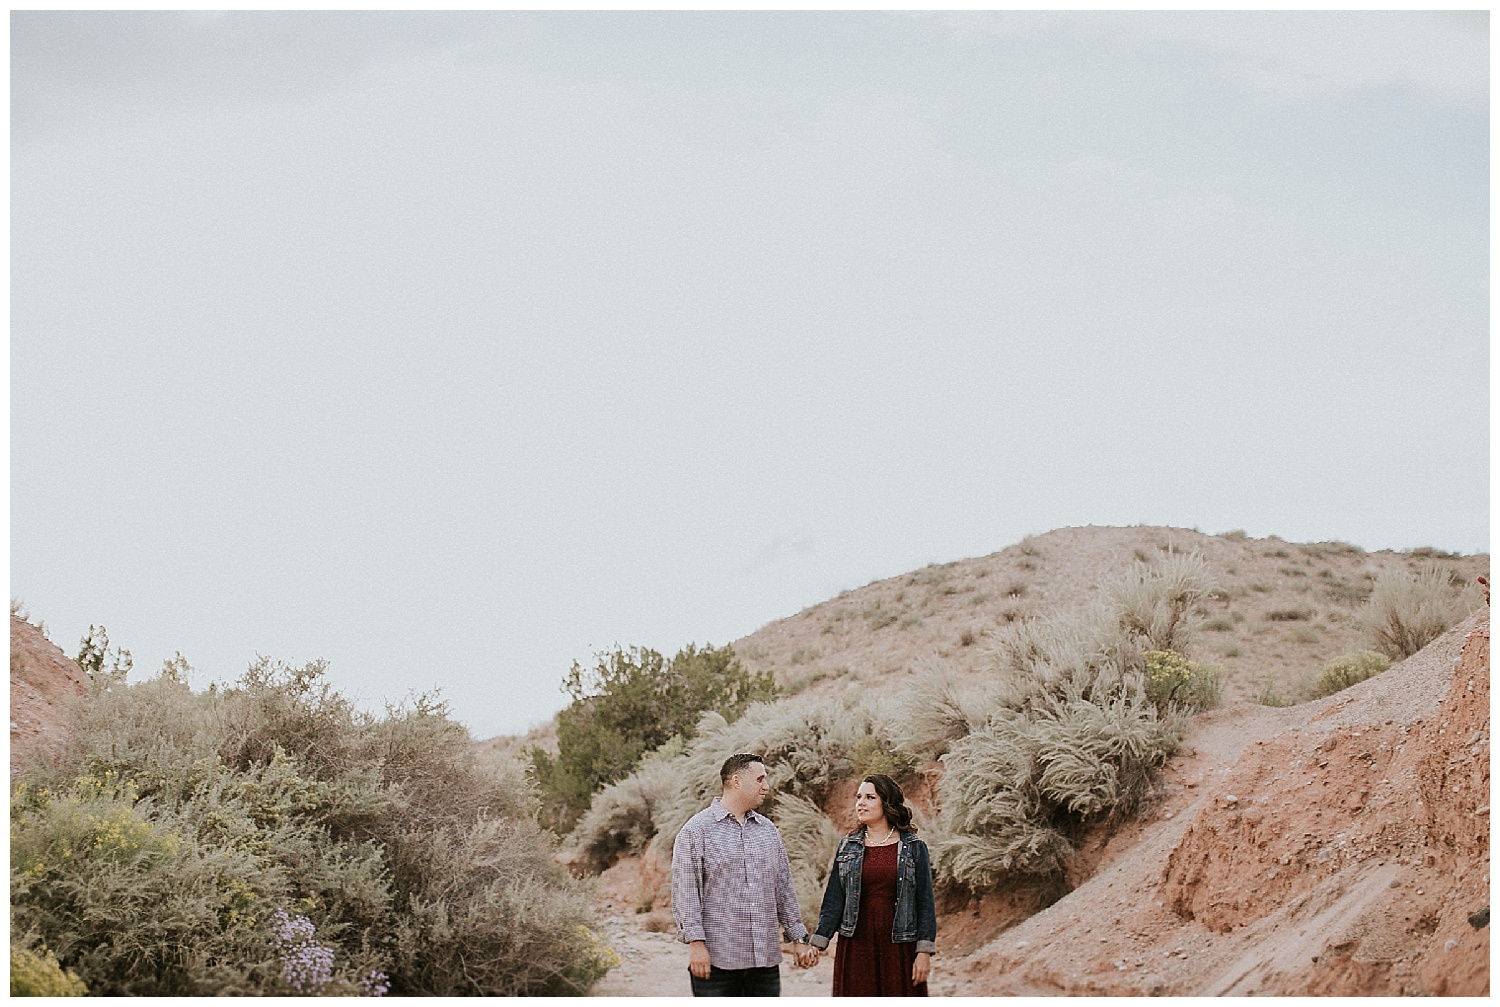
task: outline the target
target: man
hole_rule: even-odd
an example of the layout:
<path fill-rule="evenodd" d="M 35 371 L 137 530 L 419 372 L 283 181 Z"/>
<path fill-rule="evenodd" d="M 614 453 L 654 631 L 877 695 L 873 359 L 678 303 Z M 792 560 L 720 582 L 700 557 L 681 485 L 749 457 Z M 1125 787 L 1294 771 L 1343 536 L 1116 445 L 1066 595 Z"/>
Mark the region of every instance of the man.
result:
<path fill-rule="evenodd" d="M 766 769 L 760 756 L 739 753 L 728 758 L 721 768 L 722 794 L 683 826 L 674 842 L 672 872 L 672 908 L 681 941 L 690 945 L 689 978 L 694 996 L 780 996 L 781 938 L 797 942 L 796 963 L 800 968 L 815 965 L 818 957 L 803 923 L 793 885 L 787 852 L 776 826 L 756 812 L 768 793 Z"/>

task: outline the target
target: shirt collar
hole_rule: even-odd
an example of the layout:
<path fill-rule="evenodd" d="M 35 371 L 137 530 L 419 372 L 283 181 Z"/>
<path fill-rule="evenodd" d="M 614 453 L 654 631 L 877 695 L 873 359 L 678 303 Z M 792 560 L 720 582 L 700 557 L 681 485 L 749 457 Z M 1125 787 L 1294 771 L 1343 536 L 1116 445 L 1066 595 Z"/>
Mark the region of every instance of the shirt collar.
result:
<path fill-rule="evenodd" d="M 721 821 L 725 818 L 731 816 L 731 812 L 722 803 L 720 798 L 716 796 L 712 800 L 710 809 L 713 813 L 715 821 Z M 747 822 L 752 821 L 759 821 L 769 823 L 769 820 L 758 814 L 753 808 L 746 812 L 745 818 Z"/>

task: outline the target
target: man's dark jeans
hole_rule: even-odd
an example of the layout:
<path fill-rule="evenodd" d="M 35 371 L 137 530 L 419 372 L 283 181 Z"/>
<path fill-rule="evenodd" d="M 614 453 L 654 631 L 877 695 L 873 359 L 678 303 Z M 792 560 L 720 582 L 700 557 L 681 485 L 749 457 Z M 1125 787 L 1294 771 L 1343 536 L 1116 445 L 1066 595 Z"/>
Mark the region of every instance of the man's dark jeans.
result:
<path fill-rule="evenodd" d="M 689 973 L 693 997 L 721 996 L 757 996 L 780 997 L 781 980 L 780 965 L 766 967 L 735 969 L 722 969 L 712 965 L 709 979 L 701 979 Z"/>

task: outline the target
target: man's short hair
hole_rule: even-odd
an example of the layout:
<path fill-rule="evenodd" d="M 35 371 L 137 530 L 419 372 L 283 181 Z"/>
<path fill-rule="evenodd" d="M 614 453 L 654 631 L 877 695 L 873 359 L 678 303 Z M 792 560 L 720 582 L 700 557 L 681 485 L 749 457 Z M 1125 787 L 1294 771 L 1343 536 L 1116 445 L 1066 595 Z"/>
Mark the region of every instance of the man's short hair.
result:
<path fill-rule="evenodd" d="M 764 763 L 763 758 L 758 755 L 741 753 L 730 756 L 722 765 L 720 774 L 722 786 L 727 786 L 731 777 L 745 769 L 749 765 L 753 763 Z"/>

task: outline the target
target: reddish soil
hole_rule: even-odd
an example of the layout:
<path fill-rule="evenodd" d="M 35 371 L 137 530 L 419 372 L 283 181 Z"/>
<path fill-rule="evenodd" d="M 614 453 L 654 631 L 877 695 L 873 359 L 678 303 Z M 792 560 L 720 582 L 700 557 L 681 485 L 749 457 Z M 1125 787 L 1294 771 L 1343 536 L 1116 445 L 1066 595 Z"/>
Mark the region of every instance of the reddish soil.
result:
<path fill-rule="evenodd" d="M 70 705 L 87 694 L 88 687 L 81 669 L 44 635 L 40 628 L 12 614 L 11 621 L 10 743 L 10 763 L 13 772 L 25 765 L 27 759 L 62 740 L 66 735 Z"/>

